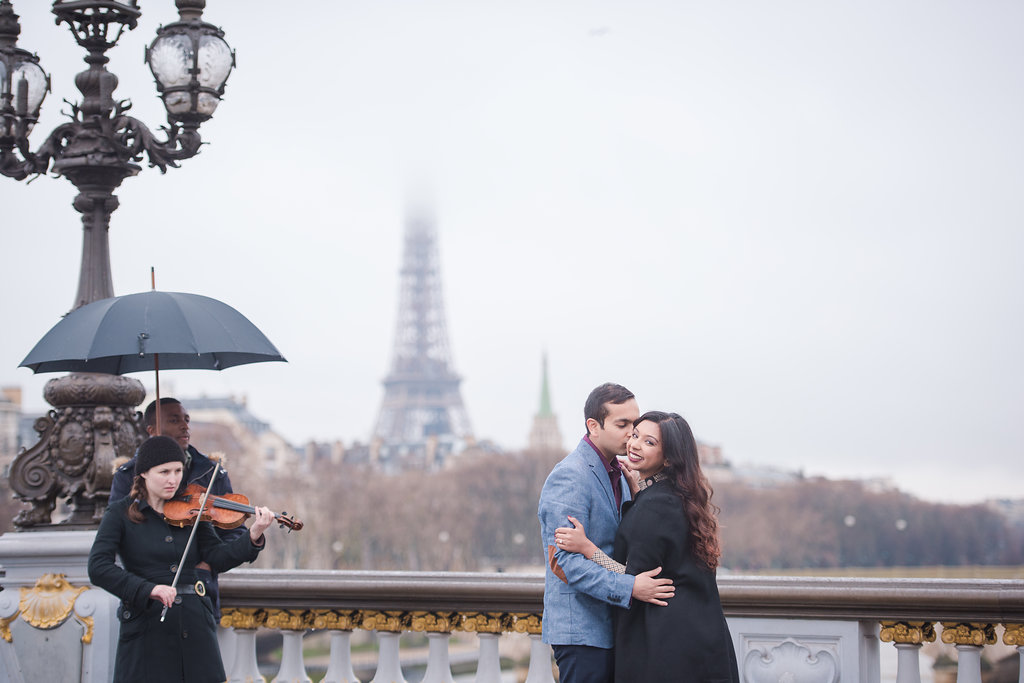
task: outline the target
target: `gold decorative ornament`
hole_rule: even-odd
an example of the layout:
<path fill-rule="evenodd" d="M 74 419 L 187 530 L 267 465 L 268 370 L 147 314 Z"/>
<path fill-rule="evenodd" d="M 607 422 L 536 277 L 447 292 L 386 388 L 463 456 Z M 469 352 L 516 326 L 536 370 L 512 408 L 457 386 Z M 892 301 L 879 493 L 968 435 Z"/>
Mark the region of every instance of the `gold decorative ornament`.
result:
<path fill-rule="evenodd" d="M 462 630 L 480 633 L 499 633 L 513 630 L 514 622 L 514 616 L 508 613 L 467 613 L 464 618 Z"/>
<path fill-rule="evenodd" d="M 362 622 L 360 627 L 365 630 L 371 630 L 400 633 L 405 630 L 409 630 L 411 619 L 410 613 L 401 611 L 383 611 L 367 610 L 362 612 Z"/>
<path fill-rule="evenodd" d="M 49 629 L 60 625 L 70 616 L 76 599 L 83 592 L 88 590 L 88 585 L 76 588 L 67 581 L 65 575 L 48 573 L 39 578 L 33 588 L 22 587 L 19 607 L 22 619 L 36 628 Z"/>
<path fill-rule="evenodd" d="M 411 631 L 433 633 L 450 633 L 454 631 L 485 633 L 511 632 L 537 634 L 541 632 L 541 613 L 484 613 L 474 612 L 375 610 L 302 610 L 235 608 L 223 608 L 220 624 L 225 628 L 254 629 L 264 626 L 268 628 L 287 630 L 325 629 L 350 631 L 358 629 L 391 632 Z M 0 621 L 0 635 L 3 631 L 3 625 Z"/>
<path fill-rule="evenodd" d="M 37 629 L 52 629 L 61 625 L 72 615 L 75 602 L 80 594 L 89 589 L 89 586 L 75 587 L 67 581 L 65 574 L 55 573 L 48 573 L 40 577 L 33 588 L 24 587 L 20 588 L 19 608 L 11 616 L 0 619 L 0 636 L 7 642 L 13 642 L 10 624 L 20 617 L 25 622 Z M 81 639 L 84 644 L 90 644 L 94 633 L 94 617 L 84 617 L 74 613 L 75 619 L 87 628 Z"/>
<path fill-rule="evenodd" d="M 247 630 L 254 630 L 266 624 L 267 618 L 267 614 L 266 610 L 255 608 L 223 608 L 220 624 L 226 628 L 233 628 Z"/>
<path fill-rule="evenodd" d="M 313 628 L 320 629 L 351 631 L 358 627 L 362 620 L 360 610 L 312 610 Z"/>
<path fill-rule="evenodd" d="M 956 622 L 942 622 L 943 629 L 941 637 L 942 642 L 947 644 L 981 646 L 987 644 L 996 644 L 995 625 L 990 623 Z"/>
<path fill-rule="evenodd" d="M 9 617 L 4 618 L 0 618 L 0 635 L 6 642 L 11 643 L 12 641 L 12 635 L 10 629 L 10 624 L 17 619 L 20 613 L 16 611 L 14 614 Z"/>
<path fill-rule="evenodd" d="M 75 613 L 75 619 L 86 626 L 86 632 L 82 638 L 82 644 L 91 644 L 94 630 L 94 618 L 90 616 L 88 617 L 83 617 Z"/>
<path fill-rule="evenodd" d="M 1019 648 L 1024 647 L 1024 624 L 1009 624 L 1004 624 L 1003 643 L 1010 646 L 1014 646 Z"/>
<path fill-rule="evenodd" d="M 267 628 L 294 631 L 304 631 L 311 628 L 314 620 L 311 612 L 306 610 L 286 610 L 272 609 L 267 611 L 267 616 L 265 624 Z"/>
<path fill-rule="evenodd" d="M 936 636 L 933 623 L 926 621 L 882 621 L 879 637 L 882 642 L 917 644 L 925 642 L 935 642 Z"/>
<path fill-rule="evenodd" d="M 463 618 L 458 612 L 430 612 L 418 611 L 411 613 L 410 620 L 411 630 L 418 632 L 439 633 L 449 633 L 454 630 L 459 630 L 462 625 Z"/>
<path fill-rule="evenodd" d="M 542 628 L 542 615 L 534 613 L 517 613 L 512 615 L 514 619 L 514 631 L 518 633 L 524 633 L 532 635 L 537 635 L 541 634 Z"/>

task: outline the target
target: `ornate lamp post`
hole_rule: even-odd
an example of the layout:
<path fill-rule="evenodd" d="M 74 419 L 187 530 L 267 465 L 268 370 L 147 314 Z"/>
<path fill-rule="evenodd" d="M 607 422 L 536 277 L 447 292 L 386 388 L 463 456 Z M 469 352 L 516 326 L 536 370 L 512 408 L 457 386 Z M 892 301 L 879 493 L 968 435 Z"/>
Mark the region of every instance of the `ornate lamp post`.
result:
<path fill-rule="evenodd" d="M 56 127 L 33 153 L 28 141 L 51 83 L 35 55 L 16 46 L 21 27 L 10 0 L 0 0 L 0 174 L 18 180 L 49 172 L 68 179 L 79 191 L 72 204 L 82 215 L 84 235 L 79 284 L 73 308 L 114 295 L 110 267 L 108 233 L 110 217 L 119 204 L 113 192 L 125 178 L 136 175 L 144 158 L 161 172 L 198 153 L 201 143 L 198 128 L 215 113 L 234 62 L 234 54 L 218 28 L 201 20 L 206 0 L 175 0 L 180 20 L 160 28 L 145 55 L 167 110 L 168 123 L 160 140 L 144 123 L 126 114 L 132 104 L 113 97 L 119 79 L 106 69 L 108 51 L 126 30 L 134 29 L 141 14 L 137 0 L 54 0 L 52 10 L 58 24 L 66 24 L 86 54 L 87 69 L 74 78 L 83 99 L 70 105 L 69 121 Z M 131 456 L 144 433 L 134 409 L 146 396 L 140 381 L 123 377 L 82 373 L 50 380 L 43 393 L 54 409 L 35 424 L 40 442 L 16 455 L 8 479 L 17 496 L 31 505 L 14 520 L 19 529 L 46 527 L 59 496 L 70 501 L 72 515 L 60 528 L 95 526 L 105 506 L 115 458 Z"/>

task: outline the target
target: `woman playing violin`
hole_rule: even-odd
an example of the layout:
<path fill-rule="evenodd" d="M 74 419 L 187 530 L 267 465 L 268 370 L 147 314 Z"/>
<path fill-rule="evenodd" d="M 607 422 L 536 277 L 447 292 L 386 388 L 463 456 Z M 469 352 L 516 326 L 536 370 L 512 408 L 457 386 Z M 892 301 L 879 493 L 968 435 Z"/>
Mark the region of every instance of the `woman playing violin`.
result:
<path fill-rule="evenodd" d="M 90 552 L 88 570 L 91 582 L 121 599 L 118 614 L 120 626 L 113 681 L 219 682 L 226 680 L 216 635 L 214 609 L 201 581 L 197 580 L 195 566 L 202 560 L 221 573 L 256 558 L 265 543 L 263 533 L 275 519 L 268 507 L 254 507 L 254 520 L 248 532 L 229 542 L 222 542 L 209 522 L 200 521 L 187 555 L 182 558 L 192 528 L 169 525 L 163 517 L 164 503 L 174 497 L 181 481 L 185 456 L 175 440 L 160 435 L 147 439 L 138 450 L 132 491 L 126 498 L 109 504 Z M 176 588 L 171 586 L 180 561 L 183 565 Z M 115 556 L 120 556 L 123 568 L 115 563 Z M 161 622 L 161 614 L 166 607 L 166 616 Z"/>

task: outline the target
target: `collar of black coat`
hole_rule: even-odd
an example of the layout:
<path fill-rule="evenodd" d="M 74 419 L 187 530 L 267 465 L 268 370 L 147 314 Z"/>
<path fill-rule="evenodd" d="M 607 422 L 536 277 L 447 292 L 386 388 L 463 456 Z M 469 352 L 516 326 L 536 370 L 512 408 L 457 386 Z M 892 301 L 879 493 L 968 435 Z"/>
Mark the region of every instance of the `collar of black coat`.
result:
<path fill-rule="evenodd" d="M 638 483 L 638 490 L 642 491 L 655 483 L 669 479 L 668 475 L 663 472 L 665 471 L 660 471 L 654 475 L 645 479 L 640 480 Z"/>

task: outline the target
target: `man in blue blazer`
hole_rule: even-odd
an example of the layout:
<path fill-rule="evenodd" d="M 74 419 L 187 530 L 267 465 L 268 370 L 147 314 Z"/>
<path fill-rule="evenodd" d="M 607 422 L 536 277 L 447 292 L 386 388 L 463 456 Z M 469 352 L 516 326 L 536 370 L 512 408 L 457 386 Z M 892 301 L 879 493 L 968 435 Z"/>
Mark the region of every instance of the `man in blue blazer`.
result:
<path fill-rule="evenodd" d="M 612 683 L 614 670 L 612 606 L 629 608 L 631 598 L 658 604 L 675 594 L 670 579 L 655 579 L 660 567 L 635 576 L 611 572 L 580 554 L 558 550 L 554 536 L 555 528 L 573 525 L 568 519 L 570 515 L 582 523 L 589 538 L 610 557 L 623 503 L 630 498 L 629 489 L 617 457 L 624 453 L 639 411 L 634 395 L 621 385 L 607 383 L 593 389 L 584 408 L 587 433 L 576 448 L 554 467 L 542 489 L 538 510 L 548 567 L 546 571 L 542 639 L 553 647 L 561 683 Z"/>

